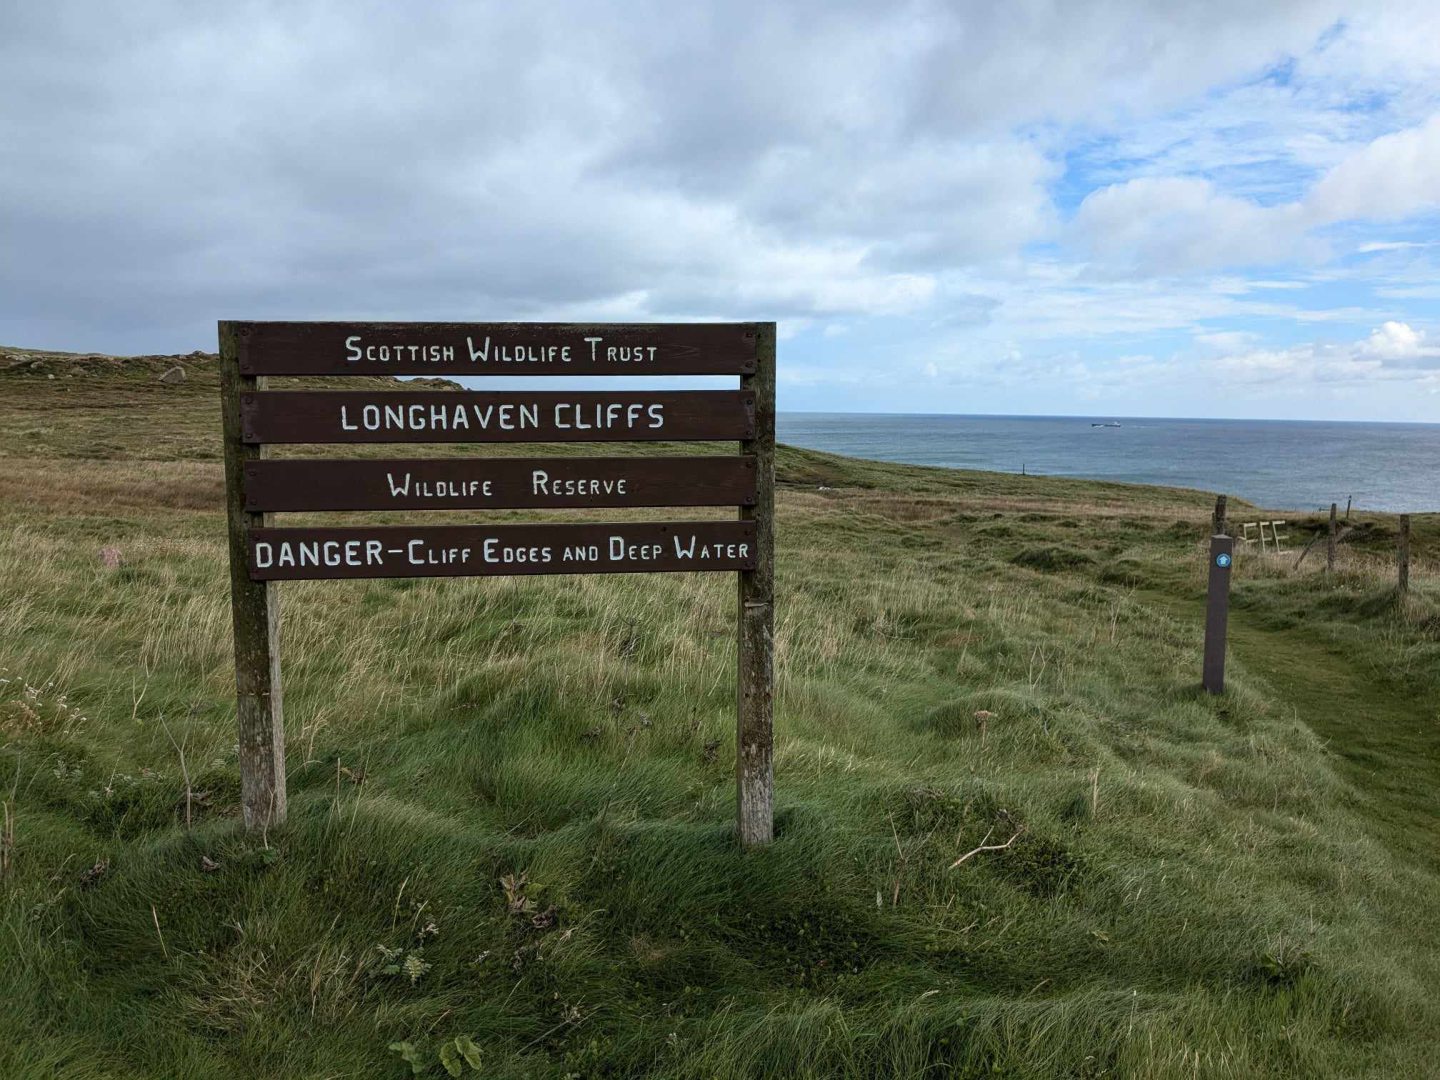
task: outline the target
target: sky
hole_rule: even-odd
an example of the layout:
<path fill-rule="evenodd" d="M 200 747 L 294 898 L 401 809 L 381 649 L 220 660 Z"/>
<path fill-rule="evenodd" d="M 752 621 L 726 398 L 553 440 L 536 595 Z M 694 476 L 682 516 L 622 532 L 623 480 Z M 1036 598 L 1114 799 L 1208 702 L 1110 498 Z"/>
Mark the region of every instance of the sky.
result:
<path fill-rule="evenodd" d="M 9 346 L 120 353 L 213 350 L 216 319 L 777 320 L 781 410 L 1259 417 L 1440 422 L 1440 2 L 956 2 L 484 3 L 127 3 L 18 0 L 0 7 L 0 338 Z"/>

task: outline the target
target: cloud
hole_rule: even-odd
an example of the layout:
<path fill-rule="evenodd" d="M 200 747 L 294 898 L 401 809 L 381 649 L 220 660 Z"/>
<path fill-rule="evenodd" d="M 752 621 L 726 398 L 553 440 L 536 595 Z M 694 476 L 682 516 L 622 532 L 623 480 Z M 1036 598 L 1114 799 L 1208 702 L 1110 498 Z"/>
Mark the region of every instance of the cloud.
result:
<path fill-rule="evenodd" d="M 1244 331 L 1214 331 L 1194 335 L 1195 342 L 1218 352 L 1235 352 L 1253 346 L 1259 337 L 1255 333 Z"/>
<path fill-rule="evenodd" d="M 1382 136 L 1335 165 L 1317 184 L 1306 199 L 1306 209 L 1314 221 L 1321 223 L 1353 219 L 1392 221 L 1440 205 L 1440 112 L 1420 126 Z"/>
<path fill-rule="evenodd" d="M 1433 363 L 1440 355 L 1440 345 L 1428 345 L 1425 331 L 1412 329 L 1408 324 L 1396 321 L 1388 321 L 1372 332 L 1368 339 L 1356 349 L 1357 355 L 1376 359 L 1393 366 L 1440 366 Z"/>
<path fill-rule="evenodd" d="M 1274 289 L 1266 279 L 1255 281 L 1236 274 L 1177 277 L 1143 274 L 1096 273 L 1093 265 L 1057 258 L 1032 258 L 1008 274 L 969 273 L 943 277 L 936 305 L 957 303 L 956 298 L 969 298 L 963 306 L 985 316 L 971 321 L 967 327 L 991 334 L 1030 340 L 1067 341 L 1127 350 L 1133 340 L 1178 331 L 1209 334 L 1243 321 L 1249 334 L 1259 322 L 1281 325 L 1322 322 L 1375 324 L 1393 313 L 1393 305 L 1316 303 L 1300 289 Z M 992 298 L 983 309 L 975 298 L 983 296 Z M 1307 293 L 1316 283 L 1306 280 L 1301 286 Z M 951 325 L 937 321 L 943 330 Z"/>
<path fill-rule="evenodd" d="M 1440 112 L 1418 127 L 1381 136 L 1348 155 L 1331 167 L 1301 199 L 1273 206 L 1220 192 L 1211 180 L 1199 177 L 1140 177 L 1098 189 L 1083 200 L 1070 225 L 1070 238 L 1103 263 L 1146 272 L 1179 273 L 1201 269 L 1323 260 L 1331 252 L 1315 230 L 1344 221 L 1393 221 L 1440 206 Z M 1388 242 L 1362 246 L 1361 251 L 1376 252 L 1423 246 L 1417 243 Z"/>
<path fill-rule="evenodd" d="M 1099 260 L 1151 272 L 1174 273 L 1214 267 L 1289 261 L 1303 254 L 1314 256 L 1320 249 L 1306 240 L 1303 221 L 1296 207 L 1262 208 L 1249 200 L 1222 194 L 1205 178 L 1139 178 L 1107 187 L 1086 197 L 1072 222 L 1073 235 Z"/>
<path fill-rule="evenodd" d="M 1097 122 L 1170 104 L 1307 46 L 1337 15 L 1333 2 L 1255 5 L 1231 0 L 1203 11 L 1128 0 L 1097 10 L 1038 2 L 964 9 L 934 0 L 901 3 L 554 3 L 541 12 L 521 6 L 282 4 L 251 0 L 228 5 L 8 5 L 0 16 L 0 140 L 26 152 L 0 156 L 0 326 L 6 339 L 112 348 L 188 347 L 207 341 L 214 316 L 540 317 L 553 312 L 624 311 L 640 316 L 886 317 L 927 308 L 944 273 L 1018 258 L 1057 228 L 1051 190 L 1061 166 L 1044 125 Z"/>
<path fill-rule="evenodd" d="M 1360 244 L 1356 249 L 1357 253 L 1367 254 L 1383 252 L 1414 250 L 1433 246 L 1431 242 L 1403 241 L 1374 241 Z"/>
<path fill-rule="evenodd" d="M 1421 383 L 1428 387 L 1440 387 L 1440 345 L 1429 344 L 1426 333 L 1401 322 L 1390 321 L 1377 328 L 1365 339 L 1348 343 L 1305 343 L 1285 348 L 1255 348 L 1227 355 L 1214 362 L 1218 369 L 1240 382 L 1264 382 L 1291 380 L 1326 383 L 1371 382 L 1385 380 Z"/>

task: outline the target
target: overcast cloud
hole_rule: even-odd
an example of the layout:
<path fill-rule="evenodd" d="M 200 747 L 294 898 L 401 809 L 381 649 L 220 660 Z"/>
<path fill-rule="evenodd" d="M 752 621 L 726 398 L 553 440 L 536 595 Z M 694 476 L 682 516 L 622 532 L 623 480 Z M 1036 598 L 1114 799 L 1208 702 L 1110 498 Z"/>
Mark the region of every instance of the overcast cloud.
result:
<path fill-rule="evenodd" d="M 1440 419 L 1440 4 L 1312 2 L 908 3 L 200 4 L 18 2 L 0 12 L 0 343 L 117 352 L 212 348 L 216 318 L 780 319 L 783 408 Z"/>

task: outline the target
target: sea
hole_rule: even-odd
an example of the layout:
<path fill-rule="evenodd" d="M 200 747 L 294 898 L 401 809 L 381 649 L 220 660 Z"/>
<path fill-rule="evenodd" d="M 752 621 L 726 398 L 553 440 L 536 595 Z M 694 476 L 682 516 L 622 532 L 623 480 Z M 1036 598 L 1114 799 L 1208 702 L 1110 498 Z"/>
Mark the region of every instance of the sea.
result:
<path fill-rule="evenodd" d="M 1306 421 L 1089 417 L 853 414 L 784 412 L 777 415 L 777 437 L 783 443 L 844 455 L 911 464 L 1185 487 L 1227 494 L 1268 509 L 1310 512 L 1353 501 L 1355 508 L 1394 512 L 1440 511 L 1440 424 Z"/>

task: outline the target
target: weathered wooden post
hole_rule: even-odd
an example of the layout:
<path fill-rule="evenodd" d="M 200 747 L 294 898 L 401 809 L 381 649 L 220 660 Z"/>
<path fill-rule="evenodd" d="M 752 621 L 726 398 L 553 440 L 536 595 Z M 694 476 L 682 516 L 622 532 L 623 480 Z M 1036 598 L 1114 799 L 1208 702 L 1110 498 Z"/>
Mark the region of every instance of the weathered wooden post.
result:
<path fill-rule="evenodd" d="M 1399 518 L 1399 530 L 1397 560 L 1397 595 L 1402 602 L 1407 598 L 1409 589 L 1410 553 L 1410 542 L 1411 520 L 1409 514 L 1402 514 Z"/>
<path fill-rule="evenodd" d="M 756 497 L 753 505 L 740 507 L 739 519 L 755 523 L 755 568 L 738 574 L 737 794 L 739 838 L 743 847 L 767 845 L 773 838 L 773 726 L 774 460 L 776 324 L 757 324 L 757 363 L 755 373 L 741 376 L 741 388 L 754 394 L 755 421 L 754 438 L 741 443 L 742 453 L 754 456 L 756 463 Z"/>
<path fill-rule="evenodd" d="M 1204 691 L 1210 694 L 1221 694 L 1224 690 L 1227 640 L 1229 587 L 1233 560 L 1233 538 L 1218 534 L 1211 537 L 1202 684 Z"/>
<path fill-rule="evenodd" d="M 1212 535 L 1228 535 L 1227 518 L 1227 504 L 1228 500 L 1226 495 L 1222 494 L 1217 496 L 1212 517 Z"/>
<path fill-rule="evenodd" d="M 269 513 L 248 511 L 245 496 L 245 465 L 268 456 L 266 446 L 244 440 L 240 394 L 265 389 L 266 378 L 241 372 L 240 354 L 244 346 L 239 330 L 227 321 L 219 323 L 219 350 L 237 698 L 237 716 L 242 816 L 246 828 L 263 830 L 284 821 L 287 809 L 283 716 L 279 652 L 280 612 L 278 590 L 273 582 L 252 580 L 248 570 L 248 548 L 251 531 L 269 525 Z"/>
<path fill-rule="evenodd" d="M 1337 551 L 1337 525 L 1338 505 L 1332 502 L 1329 516 L 1327 542 L 1327 574 L 1334 574 Z"/>

